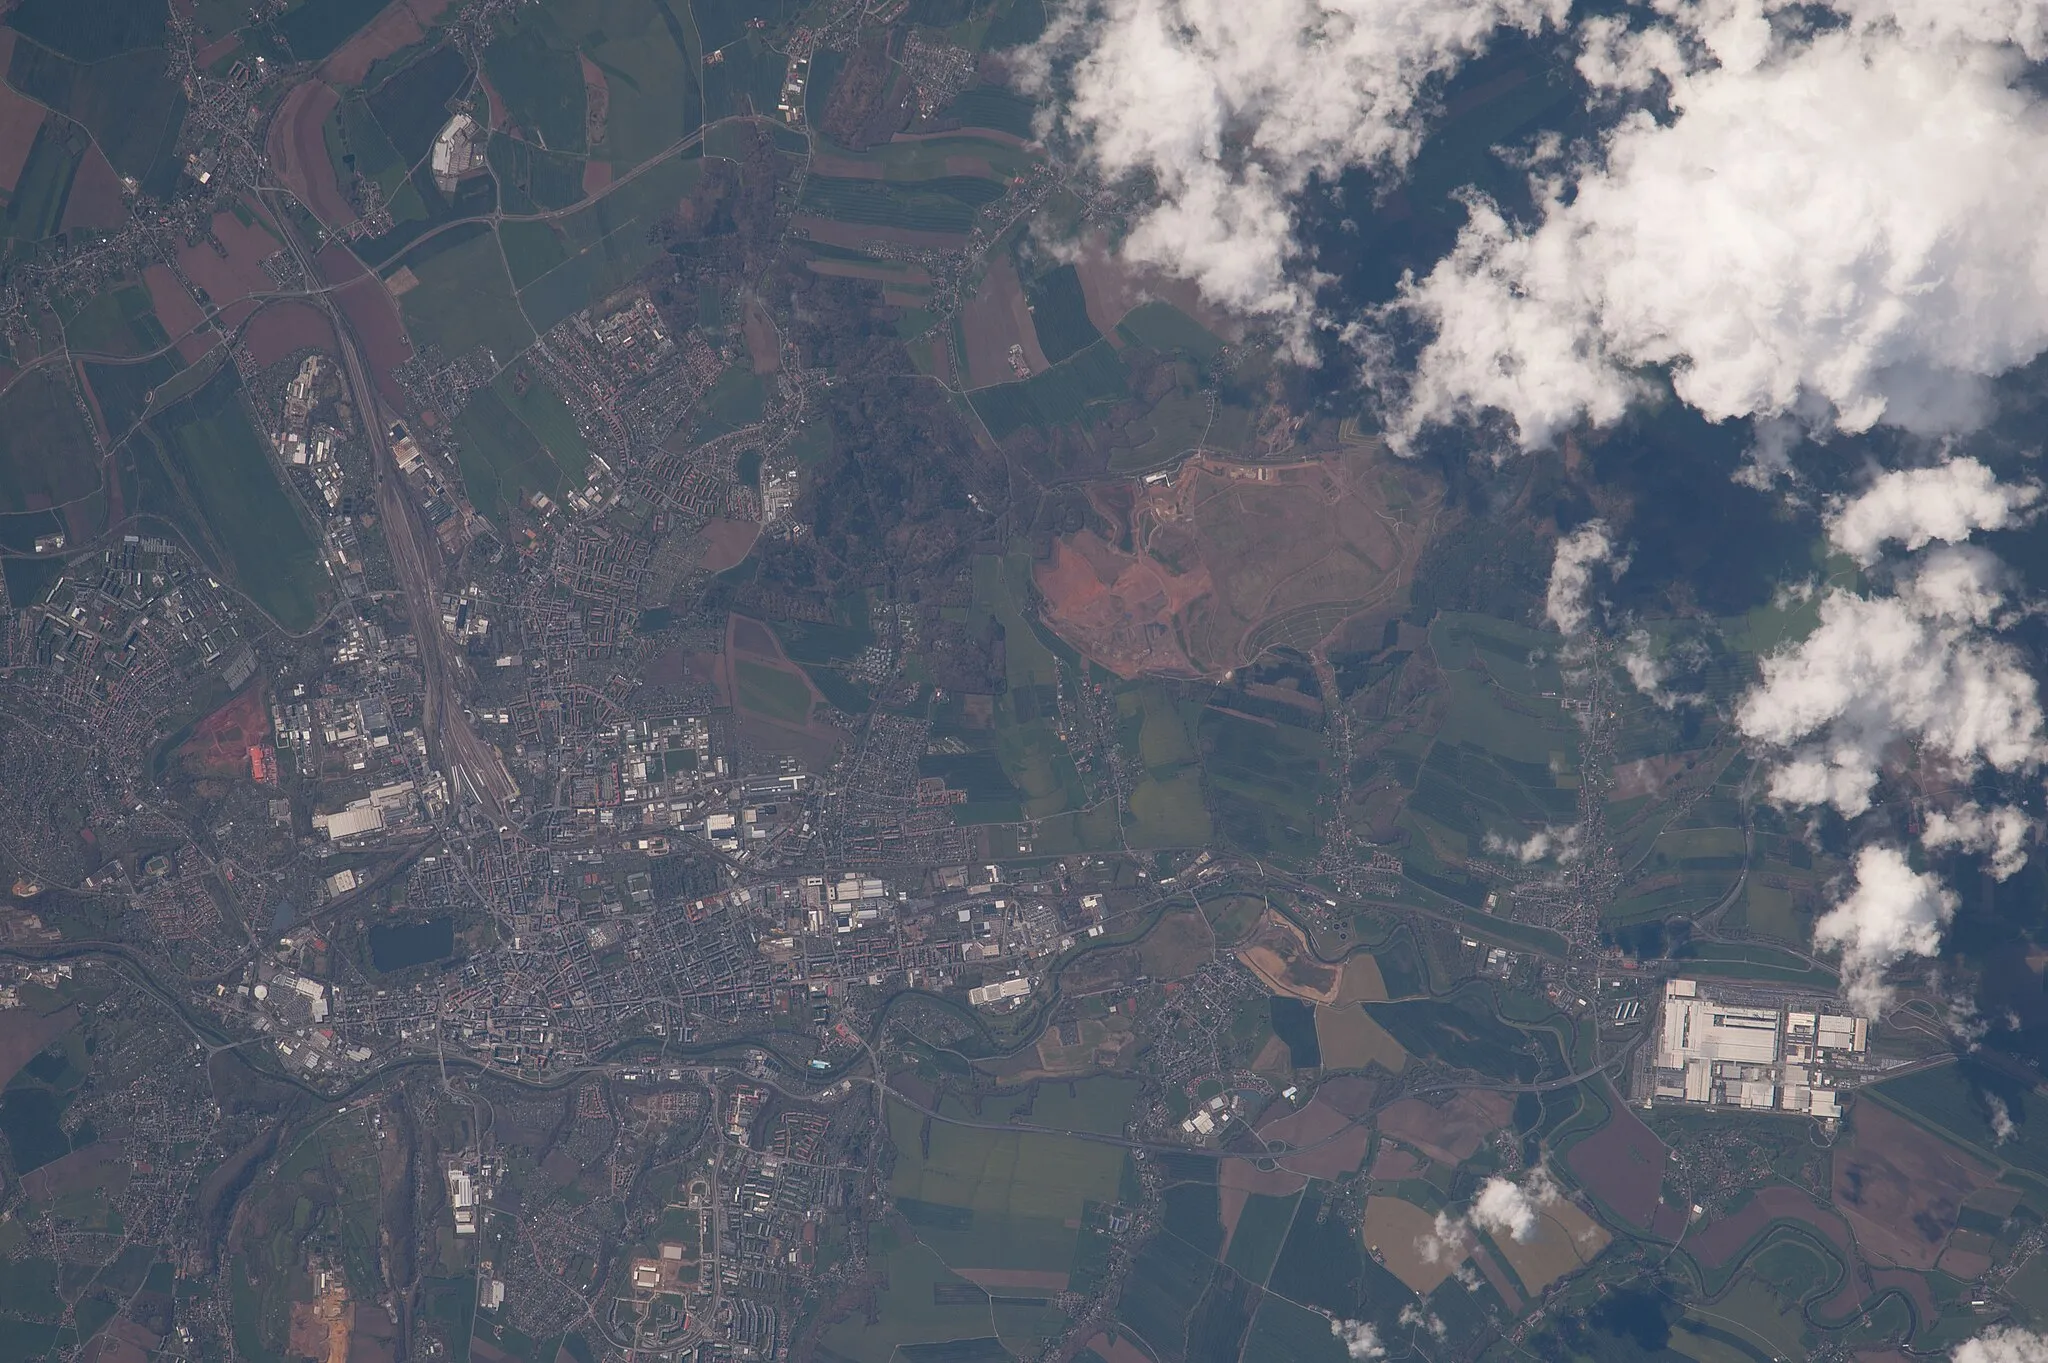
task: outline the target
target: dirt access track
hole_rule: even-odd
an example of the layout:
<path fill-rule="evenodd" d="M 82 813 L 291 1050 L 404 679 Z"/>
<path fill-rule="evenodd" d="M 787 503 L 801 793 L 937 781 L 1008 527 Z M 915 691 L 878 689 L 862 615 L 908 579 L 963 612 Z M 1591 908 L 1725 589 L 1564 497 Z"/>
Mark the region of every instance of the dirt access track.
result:
<path fill-rule="evenodd" d="M 1097 511 L 1114 524 L 1113 542 L 1089 528 L 1055 542 L 1052 557 L 1034 568 L 1049 626 L 1089 658 L 1126 679 L 1146 674 L 1215 679 L 1252 661 L 1276 642 L 1311 648 L 1346 619 L 1394 600 L 1411 576 L 1436 520 L 1443 494 L 1432 478 L 1374 446 L 1353 445 L 1292 463 L 1249 464 L 1202 456 L 1188 460 L 1170 480 L 1137 484 L 1125 516 L 1108 504 L 1121 498 L 1096 498 Z"/>

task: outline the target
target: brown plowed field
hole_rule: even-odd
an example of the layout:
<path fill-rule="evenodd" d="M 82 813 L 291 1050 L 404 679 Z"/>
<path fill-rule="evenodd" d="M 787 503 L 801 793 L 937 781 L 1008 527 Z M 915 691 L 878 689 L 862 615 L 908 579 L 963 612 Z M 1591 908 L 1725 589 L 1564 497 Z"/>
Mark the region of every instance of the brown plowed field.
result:
<path fill-rule="evenodd" d="M 1121 488 L 1130 498 L 1128 512 L 1109 494 L 1093 498 L 1099 512 L 1126 523 L 1131 553 L 1087 529 L 1056 541 L 1052 557 L 1034 568 L 1049 625 L 1089 658 L 1125 678 L 1146 674 L 1216 678 L 1264 653 L 1279 625 L 1298 647 L 1306 635 L 1325 636 L 1345 618 L 1395 599 L 1410 577 L 1433 528 L 1442 493 L 1428 473 L 1369 447 L 1351 447 L 1286 465 L 1251 465 L 1205 456 L 1190 458 L 1170 481 Z"/>
<path fill-rule="evenodd" d="M 1267 1141 L 1285 1141 L 1294 1150 L 1275 1159 L 1281 1170 L 1313 1178 L 1334 1179 L 1359 1169 L 1370 1143 L 1370 1129 L 1365 1123 L 1354 1121 L 1327 1104 L 1316 1099 L 1303 1108 L 1259 1127 L 1259 1134 Z"/>
<path fill-rule="evenodd" d="M 1387 1107 L 1378 1118 L 1379 1131 L 1411 1145 L 1436 1160 L 1455 1165 L 1471 1157 L 1488 1135 L 1506 1125 L 1513 1112 L 1512 1102 L 1504 1095 L 1482 1091 L 1470 1091 L 1458 1094 L 1440 1106 L 1433 1106 L 1419 1098 L 1404 1098 Z"/>
<path fill-rule="evenodd" d="M 261 262 L 282 249 L 279 242 L 261 224 L 260 219 L 247 226 L 231 212 L 217 212 L 212 219 L 213 233 L 225 250 L 224 256 L 209 242 L 179 248 L 178 263 L 186 278 L 205 290 L 215 307 L 225 309 L 231 302 L 269 291 L 274 287 Z"/>
<path fill-rule="evenodd" d="M 1155 299 L 1168 302 L 1226 340 L 1234 342 L 1242 337 L 1243 325 L 1225 313 L 1206 305 L 1193 282 L 1160 275 L 1117 258 L 1108 250 L 1105 237 L 1100 233 L 1085 240 L 1077 267 L 1090 320 L 1106 336 L 1112 336 L 1115 326 L 1136 306 Z"/>
<path fill-rule="evenodd" d="M 1872 1101 L 1858 1104 L 1850 1120 L 1850 1139 L 1834 1151 L 1832 1188 L 1834 1205 L 1850 1222 L 1871 1260 L 1917 1270 L 1932 1269 L 1957 1221 L 1962 1204 L 1973 1193 L 1994 1180 L 1987 1166 L 1934 1134 Z"/>
<path fill-rule="evenodd" d="M 1032 373 L 1042 373 L 1049 365 L 1038 340 L 1023 290 L 1008 252 L 995 256 L 975 297 L 962 309 L 961 324 L 965 335 L 970 388 L 1013 382 L 1017 377 L 1008 359 L 1009 346 L 1020 345 Z"/>
<path fill-rule="evenodd" d="M 699 566 L 709 572 L 721 572 L 733 567 L 744 560 L 758 539 L 761 528 L 758 523 L 713 519 L 704 528 L 705 550 Z"/>
<path fill-rule="evenodd" d="M 61 225 L 62 230 L 85 229 L 110 230 L 121 225 L 128 216 L 119 178 L 97 145 L 89 147 L 80 165 L 67 198 Z"/>
<path fill-rule="evenodd" d="M 242 332 L 242 341 L 258 364 L 268 366 L 305 347 L 317 347 L 332 353 L 334 349 L 333 332 L 324 314 L 311 304 L 288 300 L 265 306 L 254 316 Z"/>
<path fill-rule="evenodd" d="M 152 264 L 144 269 L 143 279 L 158 319 L 169 335 L 178 341 L 178 354 L 187 363 L 193 363 L 212 346 L 211 336 L 193 334 L 205 321 L 205 313 L 166 265 Z"/>
<path fill-rule="evenodd" d="M 340 102 L 335 90 L 319 80 L 309 80 L 295 87 L 282 102 L 273 118 L 268 139 L 268 153 L 273 173 L 321 221 L 331 228 L 345 228 L 357 219 L 343 193 L 326 150 L 322 126 Z"/>
<path fill-rule="evenodd" d="M 1849 1259 L 1853 1253 L 1850 1233 L 1840 1217 L 1816 1204 L 1805 1192 L 1782 1184 L 1761 1188 L 1744 1208 L 1732 1215 L 1717 1220 L 1700 1233 L 1687 1237 L 1686 1248 L 1700 1264 L 1712 1270 L 1723 1267 L 1772 1221 L 1780 1219 L 1801 1221 L 1810 1225 Z"/>
<path fill-rule="evenodd" d="M 451 0 L 396 0 L 357 34 L 328 57 L 319 69 L 322 78 L 342 88 L 359 83 L 378 59 L 391 55 L 423 38 L 427 28 L 447 8 Z"/>
<path fill-rule="evenodd" d="M 1651 1227 L 1659 1206 L 1662 1174 L 1668 1158 L 1668 1150 L 1648 1128 L 1626 1108 L 1617 1107 L 1607 1125 L 1572 1148 L 1566 1162 L 1579 1182 L 1632 1224 L 1645 1229 Z"/>
<path fill-rule="evenodd" d="M 963 234 L 857 224 L 809 215 L 800 215 L 791 220 L 792 232 L 799 237 L 853 249 L 874 241 L 884 241 L 943 250 L 958 249 L 966 243 L 967 237 Z"/>
<path fill-rule="evenodd" d="M 317 259 L 318 269 L 329 286 L 338 286 L 333 296 L 362 346 L 380 396 L 395 411 L 404 411 L 407 405 L 403 388 L 391 377 L 392 371 L 412 357 L 412 347 L 390 291 L 345 248 L 334 244 L 323 250 Z"/>

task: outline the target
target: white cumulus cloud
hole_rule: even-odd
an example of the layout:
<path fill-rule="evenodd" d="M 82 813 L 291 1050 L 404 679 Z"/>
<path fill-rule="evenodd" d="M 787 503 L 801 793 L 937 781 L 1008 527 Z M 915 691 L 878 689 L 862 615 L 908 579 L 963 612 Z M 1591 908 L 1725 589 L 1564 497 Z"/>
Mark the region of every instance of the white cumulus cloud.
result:
<path fill-rule="evenodd" d="M 2025 846 L 2034 832 L 2034 821 L 2020 809 L 2007 806 L 1982 807 L 1972 800 L 1948 811 L 1934 810 L 1928 815 L 1921 840 L 1929 850 L 1951 850 L 1990 855 L 1993 875 L 2002 882 L 2025 866 L 2028 854 Z"/>
<path fill-rule="evenodd" d="M 1556 545 L 1546 599 L 1546 617 L 1567 637 L 1582 633 L 1591 621 L 1594 566 L 1607 564 L 1613 577 L 1626 570 L 1628 559 L 1617 555 L 1606 524 L 1596 519 L 1559 538 Z"/>
<path fill-rule="evenodd" d="M 1331 1332 L 1343 1345 L 1350 1359 L 1363 1363 L 1371 1363 L 1385 1357 L 1386 1351 L 1374 1326 L 1367 1322 L 1339 1318 L 1331 1320 Z"/>
<path fill-rule="evenodd" d="M 1990 1122 L 1994 1135 L 1995 1144 L 2001 1145 L 2014 1137 L 2018 1132 L 2018 1124 L 2012 1116 L 2008 1106 L 2000 1096 L 1987 1094 Z"/>
<path fill-rule="evenodd" d="M 1893 965 L 1910 956 L 1931 958 L 1939 953 L 1941 932 L 1953 916 L 1959 901 L 1934 875 L 1913 871 L 1902 850 L 1874 844 L 1860 850 L 1855 860 L 1853 888 L 1814 924 L 1816 946 L 1841 951 L 1844 996 L 1862 1015 L 1876 1019 L 1891 997 L 1884 975 Z"/>
<path fill-rule="evenodd" d="M 1546 1173 L 1538 1168 L 1523 1185 L 1502 1176 L 1490 1177 L 1481 1187 L 1468 1214 L 1471 1225 L 1497 1235 L 1507 1235 L 1520 1242 L 1532 1240 L 1540 1227 L 1543 1209 L 1558 1199 L 1559 1192 Z"/>
<path fill-rule="evenodd" d="M 2012 1327 L 1994 1327 L 1983 1335 L 1959 1345 L 1953 1352 L 1954 1363 L 2048 1363 L 2048 1336 Z"/>
<path fill-rule="evenodd" d="M 1911 551 L 1933 542 L 1960 543 L 1979 530 L 1998 530 L 2018 526 L 2031 519 L 2042 490 L 2037 483 L 2002 483 L 1994 472 L 1976 459 L 1961 456 L 1932 467 L 1891 471 L 1881 474 L 1859 496 L 1835 500 L 1826 518 L 1829 542 L 1867 566 L 1876 562 L 1885 543 L 1896 543 Z"/>
<path fill-rule="evenodd" d="M 1548 1172 L 1538 1167 L 1522 1184 L 1500 1174 L 1485 1180 L 1467 1211 L 1457 1218 L 1439 1211 L 1432 1228 L 1417 1241 L 1418 1253 L 1433 1265 L 1463 1260 L 1471 1251 L 1473 1234 L 1482 1231 L 1523 1242 L 1533 1239 L 1540 1227 L 1544 1209 L 1562 1196 Z"/>
<path fill-rule="evenodd" d="M 1772 798 L 1792 805 L 1831 805 L 1850 818 L 1868 810 L 1888 747 L 1905 739 L 1962 777 L 1987 764 L 2002 772 L 2032 771 L 2048 756 L 2041 706 L 2034 680 L 2016 650 L 1990 633 L 2004 604 L 2002 564 L 1980 549 L 1958 547 L 1933 550 L 1902 576 L 1896 595 L 1867 596 L 1836 589 L 1821 599 L 1819 626 L 1805 639 L 1762 659 L 1762 681 L 1737 707 L 1737 725 L 1747 736 L 1777 750 L 1781 759 L 1768 780 Z"/>
<path fill-rule="evenodd" d="M 1554 855 L 1561 864 L 1576 860 L 1580 828 L 1573 824 L 1561 830 L 1547 827 L 1519 840 L 1510 839 L 1488 832 L 1483 841 L 1484 850 L 1491 854 L 1508 856 L 1525 865 L 1532 864 Z"/>
<path fill-rule="evenodd" d="M 1309 303 L 1289 201 L 1315 174 L 1334 175 L 1352 167 L 1399 168 L 1420 146 L 1434 88 L 1506 27 L 1535 32 L 1565 19 L 1569 0 L 1069 0 L 1020 63 L 1026 85 L 1043 94 L 1064 94 L 1042 118 L 1041 130 L 1070 133 L 1088 165 L 1111 181 L 1144 177 L 1155 191 L 1122 245 L 1126 256 L 1196 280 L 1211 299 L 1242 312 L 1304 323 Z"/>
<path fill-rule="evenodd" d="M 1519 225 L 1478 199 L 1452 253 L 1405 289 L 1389 315 L 1417 321 L 1428 336 L 1393 427 L 1396 438 L 1492 410 L 1508 415 L 1525 447 L 1541 447 L 1581 420 L 1611 424 L 1645 391 L 1644 369 L 1664 369 L 1680 399 L 1711 420 L 1791 418 L 1807 428 L 1863 431 L 1881 422 L 1924 433 L 1969 428 L 1987 413 L 1987 381 L 2048 349 L 2048 109 L 2020 84 L 2021 54 L 2002 40 L 2040 41 L 2039 5 L 1843 0 L 1834 6 L 1853 22 L 1795 38 L 1767 22 L 1780 3 L 1657 0 L 1655 8 L 1681 22 L 1628 33 L 1620 19 L 1589 20 L 1583 72 L 1618 88 L 1668 82 L 1671 116 L 1630 113 L 1563 172 L 1538 181 L 1538 220 Z"/>

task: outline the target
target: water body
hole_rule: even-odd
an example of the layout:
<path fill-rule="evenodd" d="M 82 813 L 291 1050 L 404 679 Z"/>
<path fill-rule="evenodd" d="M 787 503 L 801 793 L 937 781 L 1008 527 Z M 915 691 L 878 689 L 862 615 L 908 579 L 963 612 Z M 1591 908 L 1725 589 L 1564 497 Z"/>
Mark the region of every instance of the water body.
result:
<path fill-rule="evenodd" d="M 370 928 L 369 941 L 373 967 L 379 972 L 386 973 L 445 959 L 454 953 L 453 919 L 439 918 L 425 921 L 380 925 Z"/>

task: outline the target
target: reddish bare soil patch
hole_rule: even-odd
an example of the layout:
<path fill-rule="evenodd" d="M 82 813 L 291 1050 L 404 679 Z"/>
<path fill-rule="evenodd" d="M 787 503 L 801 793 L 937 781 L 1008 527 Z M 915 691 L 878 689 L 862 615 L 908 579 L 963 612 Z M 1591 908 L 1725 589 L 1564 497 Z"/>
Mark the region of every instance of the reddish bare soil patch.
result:
<path fill-rule="evenodd" d="M 322 126 L 340 102 L 335 90 L 319 80 L 309 80 L 290 90 L 273 117 L 267 145 L 271 168 L 281 182 L 327 226 L 342 229 L 355 221 L 357 216 L 345 197 L 327 153 Z"/>
<path fill-rule="evenodd" d="M 1918 1270 L 1932 1269 L 1967 1197 L 1993 1180 L 1986 1166 L 1940 1138 L 1875 1103 L 1861 1103 L 1851 1118 L 1850 1140 L 1834 1151 L 1832 1188 L 1835 1207 L 1850 1221 L 1864 1250 L 1873 1260 Z"/>
<path fill-rule="evenodd" d="M 1616 766 L 1614 770 L 1615 784 L 1610 798 L 1617 801 L 1643 795 L 1652 795 L 1660 791 L 1666 782 L 1683 772 L 1687 758 L 1682 753 L 1648 758 Z"/>
<path fill-rule="evenodd" d="M 1070 1276 L 1063 1272 L 1005 1269 L 969 1268 L 954 1269 L 960 1276 L 995 1294 L 1005 1289 L 1015 1290 L 1019 1289 L 1056 1293 L 1066 1291 Z"/>
<path fill-rule="evenodd" d="M 38 1015 L 25 1008 L 13 1008 L 0 1013 L 0 1088 L 4 1088 L 23 1067 L 51 1042 L 77 1024 L 80 1015 L 74 1006 L 48 1015 Z"/>
<path fill-rule="evenodd" d="M 1306 1107 L 1259 1127 L 1260 1134 L 1268 1141 L 1285 1141 L 1293 1151 L 1276 1159 L 1281 1169 L 1313 1178 L 1333 1179 L 1358 1169 L 1370 1144 L 1370 1130 L 1366 1125 L 1348 1118 L 1322 1101 L 1311 1101 Z"/>
<path fill-rule="evenodd" d="M 127 214 L 119 178 L 97 145 L 89 147 L 80 165 L 67 198 L 61 225 L 62 230 L 85 229 L 110 230 L 125 221 Z"/>
<path fill-rule="evenodd" d="M 45 115 L 44 108 L 0 83 L 0 189 L 12 193 Z M 0 69 L 4 69 L 11 56 L 16 36 L 12 29 L 0 30 Z"/>
<path fill-rule="evenodd" d="M 1152 1355 L 1135 1343 L 1119 1334 L 1105 1332 L 1093 1336 L 1086 1345 L 1108 1363 L 1153 1363 Z"/>
<path fill-rule="evenodd" d="M 713 519 L 704 527 L 706 547 L 699 566 L 710 572 L 722 572 L 742 562 L 757 541 L 760 531 L 759 523 Z"/>
<path fill-rule="evenodd" d="M 1661 1178 L 1669 1153 L 1655 1135 L 1626 1108 L 1617 1106 L 1611 1120 L 1598 1132 L 1574 1145 L 1566 1161 L 1580 1183 L 1626 1220 L 1639 1227 L 1648 1228 L 1656 1216 L 1660 1200 Z"/>
<path fill-rule="evenodd" d="M 1475 1245 L 1471 1258 L 1487 1282 L 1494 1288 L 1511 1312 L 1520 1312 L 1522 1299 L 1514 1284 L 1488 1248 L 1483 1245 Z"/>
<path fill-rule="evenodd" d="M 1686 1248 L 1702 1266 L 1717 1270 L 1741 1251 L 1772 1221 L 1781 1219 L 1803 1221 L 1827 1238 L 1847 1260 L 1852 1256 L 1850 1233 L 1840 1217 L 1818 1205 L 1806 1192 L 1785 1185 L 1775 1185 L 1760 1189 L 1740 1211 L 1711 1223 L 1704 1231 L 1687 1238 Z"/>
<path fill-rule="evenodd" d="M 1429 1168 L 1429 1161 L 1407 1149 L 1391 1143 L 1383 1143 L 1369 1171 L 1370 1177 L 1376 1180 L 1392 1181 L 1421 1177 Z"/>
<path fill-rule="evenodd" d="M 205 291 L 215 307 L 225 307 L 231 302 L 270 290 L 273 286 L 261 263 L 281 249 L 278 242 L 258 224 L 245 225 L 231 212 L 215 213 L 211 224 L 220 248 L 209 242 L 180 247 L 177 260 L 186 277 Z"/>
<path fill-rule="evenodd" d="M 1033 374 L 1050 367 L 1039 343 L 1019 278 L 1008 253 L 1000 253 L 991 262 L 978 293 L 962 310 L 961 323 L 965 336 L 970 388 L 1010 382 L 1019 377 L 1010 363 L 1010 347 L 1021 346 L 1024 360 Z"/>
<path fill-rule="evenodd" d="M 268 742 L 271 732 L 269 711 L 260 685 L 252 685 L 196 725 L 190 738 L 179 748 L 177 756 L 186 770 L 197 776 L 239 777 L 249 775 L 249 750 Z"/>
<path fill-rule="evenodd" d="M 942 250 L 959 249 L 968 239 L 962 234 L 848 223 L 816 216 L 801 215 L 792 219 L 792 231 L 795 236 L 851 249 L 876 241 L 885 241 L 914 246 L 924 246 Z"/>
<path fill-rule="evenodd" d="M 763 375 L 778 372 L 780 365 L 780 338 L 773 322 L 758 300 L 750 298 L 745 309 L 743 331 L 752 367 L 754 373 Z"/>
<path fill-rule="evenodd" d="M 731 647 L 734 651 L 747 653 L 781 662 L 782 658 L 781 650 L 771 631 L 762 623 L 751 618 L 735 614 L 731 618 Z"/>
<path fill-rule="evenodd" d="M 118 1140 L 101 1140 L 40 1167 L 19 1179 L 23 1191 L 31 1200 L 45 1200 L 76 1190 L 97 1189 L 112 1193 L 125 1189 L 134 1169 Z"/>
<path fill-rule="evenodd" d="M 1381 1132 L 1411 1145 L 1436 1160 L 1451 1164 L 1461 1163 L 1475 1154 L 1486 1137 L 1505 1126 L 1512 1114 L 1512 1102 L 1503 1094 L 1466 1090 L 1438 1107 L 1417 1098 L 1405 1098 L 1391 1105 L 1379 1115 L 1378 1126 Z"/>
<path fill-rule="evenodd" d="M 1316 1091 L 1316 1098 L 1349 1117 L 1362 1117 L 1372 1113 L 1379 1099 L 1382 1082 L 1362 1075 L 1347 1075 L 1325 1081 Z"/>
<path fill-rule="evenodd" d="M 305 347 L 316 347 L 332 352 L 335 346 L 332 330 L 325 316 L 310 304 L 294 301 L 285 301 L 265 306 L 254 316 L 241 333 L 242 341 L 258 364 L 268 366 Z"/>
<path fill-rule="evenodd" d="M 359 83 L 378 59 L 394 54 L 425 36 L 426 29 L 449 4 L 451 0 L 396 0 L 357 34 L 330 55 L 320 68 L 321 77 L 343 87 Z"/>
<path fill-rule="evenodd" d="M 217 62 L 237 49 L 241 43 L 237 34 L 229 34 L 210 43 L 196 52 L 194 60 L 195 68 L 202 71 L 208 70 Z"/>
<path fill-rule="evenodd" d="M 1130 311 L 1146 301 L 1167 301 L 1226 340 L 1234 342 L 1242 337 L 1242 325 L 1227 314 L 1206 304 L 1194 282 L 1163 276 L 1115 257 L 1107 247 L 1105 236 L 1099 234 L 1086 240 L 1077 267 L 1090 319 L 1106 337 Z"/>
<path fill-rule="evenodd" d="M 337 245 L 323 249 L 316 261 L 321 274 L 329 286 L 337 286 L 334 296 L 363 347 L 375 383 L 382 398 L 395 412 L 407 409 L 403 388 L 391 377 L 392 370 L 412 358 L 412 347 L 393 299 L 381 280 L 368 273 L 352 253 Z"/>
<path fill-rule="evenodd" d="M 613 179 L 613 171 L 609 162 L 594 159 L 585 161 L 582 176 L 582 187 L 585 195 L 590 196 L 601 192 L 609 186 Z"/>
<path fill-rule="evenodd" d="M 143 270 L 143 280 L 158 319 L 170 336 L 182 340 L 205 323 L 205 313 L 167 266 L 153 263 Z M 179 354 L 184 355 L 182 343 Z"/>
<path fill-rule="evenodd" d="M 1103 515 L 1123 521 L 1134 550 L 1126 553 L 1090 529 L 1056 541 L 1052 557 L 1034 568 L 1049 625 L 1090 658 L 1125 678 L 1147 673 L 1180 676 L 1218 676 L 1249 661 L 1265 648 L 1264 624 L 1314 608 L 1319 615 L 1357 614 L 1395 599 L 1413 571 L 1434 522 L 1442 491 L 1430 476 L 1367 447 L 1347 447 L 1292 464 L 1251 465 L 1201 454 L 1188 460 L 1170 481 L 1138 486 L 1123 484 L 1092 498 Z"/>
<path fill-rule="evenodd" d="M 585 145 L 593 151 L 606 143 L 608 138 L 609 84 L 603 70 L 586 54 L 579 53 L 580 70 L 585 89 Z"/>

